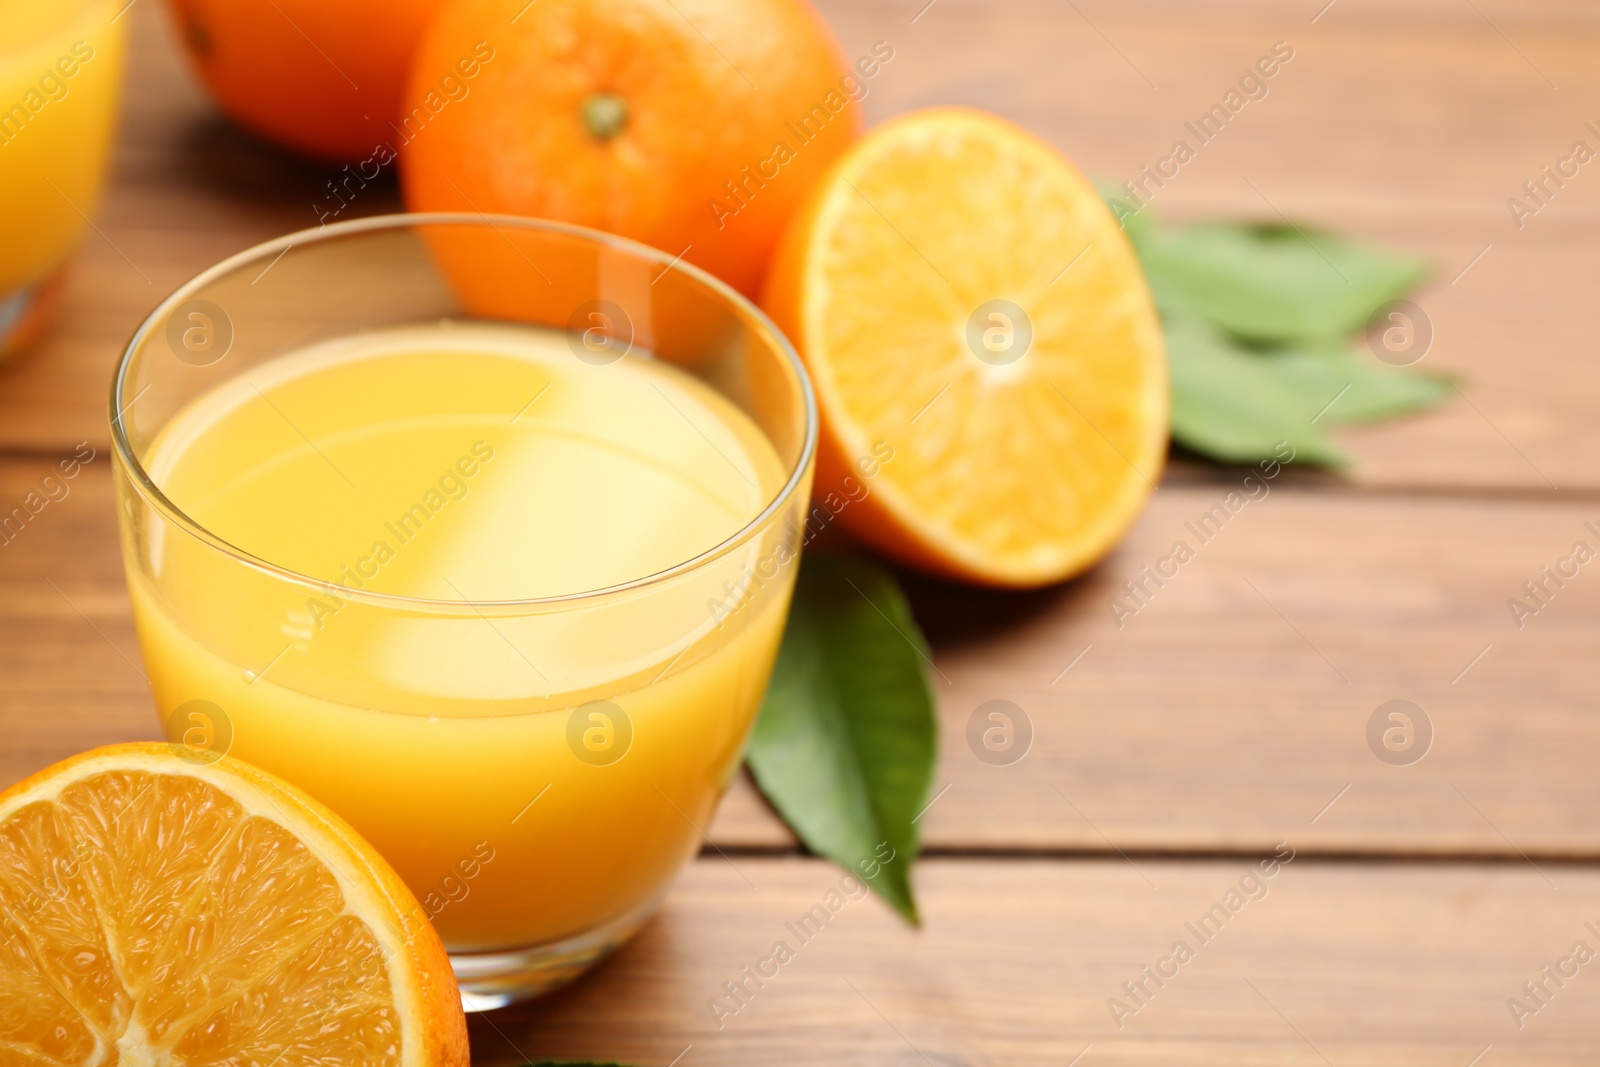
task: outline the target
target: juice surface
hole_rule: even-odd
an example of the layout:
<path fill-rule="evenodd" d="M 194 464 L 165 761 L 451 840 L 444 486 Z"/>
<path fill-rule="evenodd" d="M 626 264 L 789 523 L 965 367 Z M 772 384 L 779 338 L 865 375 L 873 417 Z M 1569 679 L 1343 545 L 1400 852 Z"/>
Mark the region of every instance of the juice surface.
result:
<path fill-rule="evenodd" d="M 748 565 L 744 546 L 716 572 L 717 583 L 649 588 L 596 605 L 566 603 L 523 611 L 490 602 L 580 593 L 649 577 L 737 535 L 777 493 L 787 474 L 760 430 L 730 402 L 682 370 L 635 354 L 606 367 L 576 359 L 563 334 L 513 327 L 443 325 L 374 333 L 272 359 L 189 404 L 149 447 L 144 467 L 176 506 L 234 547 L 277 566 L 342 586 L 341 592 L 287 586 L 169 527 L 150 539 L 148 566 L 130 565 L 136 620 L 162 716 L 198 699 L 222 709 L 234 754 L 299 784 L 351 821 L 406 878 L 453 951 L 507 949 L 567 938 L 647 907 L 691 851 L 738 762 L 781 633 L 787 589 L 727 621 L 708 613 L 706 590 Z M 408 607 L 364 598 L 372 593 L 470 603 Z"/>
<path fill-rule="evenodd" d="M 123 59 L 122 21 L 112 22 L 122 5 L 115 2 L 65 0 L 49 3 L 29 3 L 0 1 L 0 235 L 0 302 L 15 291 L 41 280 L 65 259 L 94 210 L 110 145 Z M 5 328 L 5 308 L 0 305 L 0 329 Z"/>

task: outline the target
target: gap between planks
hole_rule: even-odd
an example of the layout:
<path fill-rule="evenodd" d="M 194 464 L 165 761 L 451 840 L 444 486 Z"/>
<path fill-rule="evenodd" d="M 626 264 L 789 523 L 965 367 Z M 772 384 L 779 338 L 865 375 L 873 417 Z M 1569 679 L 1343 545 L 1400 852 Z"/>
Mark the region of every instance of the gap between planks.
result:
<path fill-rule="evenodd" d="M 1157 848 L 1133 846 L 1127 848 L 986 846 L 980 845 L 939 845 L 922 848 L 918 860 L 964 860 L 982 862 L 1102 861 L 1115 860 L 1188 863 L 1252 861 L 1272 856 L 1272 848 Z M 1563 853 L 1555 852 L 1516 853 L 1464 850 L 1415 851 L 1344 850 L 1303 847 L 1296 850 L 1294 863 L 1339 866 L 1521 867 L 1600 868 L 1600 851 Z M 783 858 L 826 859 L 796 845 L 723 844 L 700 851 L 699 859 L 740 858 Z"/>
<path fill-rule="evenodd" d="M 1467 485 L 1412 483 L 1368 483 L 1345 481 L 1331 474 L 1303 473 L 1275 486 L 1273 491 L 1307 495 L 1438 500 L 1516 502 L 1539 504 L 1600 503 L 1600 485 L 1552 489 L 1533 485 Z M 1159 489 L 1194 489 L 1235 487 L 1252 468 L 1211 465 L 1185 461 L 1167 466 Z M 0 444 L 0 463 L 49 462 L 69 457 L 71 450 Z M 98 447 L 111 447 L 101 442 L 90 442 Z"/>

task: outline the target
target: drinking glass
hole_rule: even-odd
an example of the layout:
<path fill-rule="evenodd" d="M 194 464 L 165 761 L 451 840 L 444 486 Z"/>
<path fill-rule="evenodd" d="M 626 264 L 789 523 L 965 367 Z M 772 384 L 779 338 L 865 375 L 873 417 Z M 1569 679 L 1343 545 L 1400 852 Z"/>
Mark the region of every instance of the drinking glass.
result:
<path fill-rule="evenodd" d="M 0 360 L 17 351 L 38 335 L 58 294 L 66 260 L 85 227 L 99 197 L 115 125 L 124 48 L 119 0 L 54 0 L 50 2 L 0 2 Z"/>
<path fill-rule="evenodd" d="M 791 346 L 757 308 L 718 280 L 660 251 L 595 231 L 533 219 L 442 214 L 389 216 L 332 225 L 262 244 L 205 271 L 163 301 L 133 335 L 112 382 L 111 431 L 125 565 L 140 644 L 160 718 L 176 752 L 188 759 L 240 758 L 287 779 L 347 818 L 401 874 L 447 946 L 469 1010 L 496 1007 L 563 984 L 627 938 L 649 917 L 678 868 L 700 848 L 720 796 L 736 771 L 780 641 L 803 537 L 818 426 L 810 383 Z M 758 514 L 727 540 L 616 585 L 530 599 L 434 599 L 374 592 L 349 575 L 303 573 L 230 544 L 168 498 L 159 435 L 198 398 L 265 379 L 274 357 L 405 327 L 560 331 L 575 372 L 601 384 L 627 359 L 691 375 L 753 424 L 781 466 Z M 537 397 L 497 397 L 497 418 L 554 418 Z M 282 522 L 319 523 L 311 503 L 285 506 Z M 455 528 L 497 521 L 494 512 L 456 511 Z M 194 457 L 230 475 L 226 453 Z M 302 434 L 313 448 L 334 448 L 309 427 Z M 417 399 L 398 394 L 381 402 L 401 408 Z M 473 508 L 476 495 L 447 502 L 448 508 Z"/>

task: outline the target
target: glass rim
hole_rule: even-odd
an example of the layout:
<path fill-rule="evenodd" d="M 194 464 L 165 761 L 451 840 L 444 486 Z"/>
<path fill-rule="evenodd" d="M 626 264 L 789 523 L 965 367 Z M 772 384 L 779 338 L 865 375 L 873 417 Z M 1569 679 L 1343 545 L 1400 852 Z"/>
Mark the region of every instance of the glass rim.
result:
<path fill-rule="evenodd" d="M 476 212 L 420 212 L 384 214 L 303 229 L 251 246 L 199 272 L 170 293 L 140 322 L 118 358 L 111 381 L 109 414 L 113 458 L 123 466 L 133 487 L 163 518 L 207 546 L 271 577 L 370 605 L 417 610 L 514 609 L 570 604 L 635 592 L 698 569 L 729 554 L 754 538 L 798 491 L 816 455 L 819 431 L 818 409 L 810 376 L 790 340 L 753 301 L 701 268 L 641 242 L 580 225 L 539 218 Z M 128 371 L 156 328 L 173 309 L 207 285 L 253 262 L 285 254 L 292 248 L 366 233 L 425 227 L 432 225 L 503 226 L 563 235 L 616 249 L 699 283 L 747 317 L 793 371 L 800 389 L 805 426 L 799 454 L 784 482 L 758 514 L 731 536 L 690 558 L 665 569 L 624 582 L 595 589 L 541 597 L 484 600 L 421 597 L 356 589 L 289 569 L 232 545 L 183 511 L 155 483 L 134 452 L 122 417 L 138 398 L 123 402 Z"/>

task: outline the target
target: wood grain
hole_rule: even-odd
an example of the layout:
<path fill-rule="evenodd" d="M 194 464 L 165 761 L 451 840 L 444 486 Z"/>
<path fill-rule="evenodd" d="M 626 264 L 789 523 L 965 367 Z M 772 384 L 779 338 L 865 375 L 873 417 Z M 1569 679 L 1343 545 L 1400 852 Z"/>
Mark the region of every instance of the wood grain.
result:
<path fill-rule="evenodd" d="M 1600 266 L 1600 177 L 1585 170 L 1518 231 L 1505 201 L 1568 148 L 1600 114 L 1600 70 L 1591 61 L 1600 33 L 1592 7 L 1560 3 L 1528 5 L 1341 0 L 1313 24 L 1320 3 L 1235 0 L 1201 5 L 1149 0 L 1137 3 L 941 0 L 914 19 L 922 3 L 830 1 L 822 5 L 849 55 L 888 40 L 896 55 L 872 84 L 865 106 L 875 121 L 917 106 L 953 102 L 985 107 L 1018 121 L 1069 152 L 1088 173 L 1119 183 L 1159 157 L 1275 40 L 1291 41 L 1297 56 L 1153 201 L 1155 211 L 1175 219 L 1224 215 L 1277 220 L 1283 214 L 1338 227 L 1427 256 L 1438 266 L 1435 281 L 1418 296 L 1437 337 L 1423 365 L 1459 375 L 1466 395 L 1435 414 L 1346 435 L 1362 482 L 1392 486 L 1593 487 L 1600 483 L 1600 377 L 1590 356 L 1589 280 Z M 59 325 L 35 353 L 0 372 L 0 449 L 60 448 L 81 439 L 105 441 L 105 392 L 113 363 L 128 335 L 160 297 L 202 267 L 269 237 L 315 224 L 331 169 L 298 162 L 233 130 L 215 114 L 184 69 L 159 4 L 141 4 L 129 12 L 134 38 L 127 105 L 111 188 L 79 256 Z M 394 185 L 380 179 L 347 209 L 346 218 L 398 209 Z"/>
<path fill-rule="evenodd" d="M 845 903 L 807 943 L 785 928 L 839 886 L 839 873 L 815 860 L 745 858 L 700 860 L 681 876 L 658 920 L 591 977 L 543 1002 L 472 1020 L 474 1063 L 508 1067 L 529 1058 L 588 1059 L 664 1067 L 691 1046 L 682 1064 L 891 1064 L 900 1067 L 1008 1065 L 1140 1065 L 1335 1065 L 1464 1067 L 1490 1045 L 1484 1064 L 1588 1064 L 1600 1042 L 1600 984 L 1590 962 L 1518 1030 L 1505 1002 L 1583 939 L 1593 950 L 1600 940 L 1583 925 L 1600 915 L 1600 874 L 1591 868 L 1548 870 L 1558 889 L 1529 867 L 1411 867 L 1317 864 L 1301 857 L 1262 883 L 1268 895 L 1243 905 L 1206 944 L 1187 930 L 1254 868 L 1250 861 L 1201 862 L 926 862 L 917 875 L 927 926 L 911 931 L 874 899 Z M 1195 955 L 1118 1030 L 1106 1002 L 1155 963 L 1183 939 Z M 776 940 L 788 940 L 795 955 L 719 1029 L 708 1003 L 731 982 L 769 956 Z"/>
<path fill-rule="evenodd" d="M 1243 506 L 1204 544 L 1196 534 L 1202 516 L 1227 505 L 1230 485 L 1165 487 L 1125 543 L 1095 572 L 1063 587 L 1028 596 L 986 593 L 909 579 L 916 610 L 933 643 L 942 740 L 937 799 L 922 822 L 929 846 L 944 850 L 1257 850 L 1287 836 L 1319 852 L 1600 854 L 1600 786 L 1591 769 L 1600 738 L 1585 661 L 1600 634 L 1600 577 L 1583 568 L 1518 629 L 1506 603 L 1581 540 L 1600 550 L 1600 504 L 1401 497 L 1280 487 Z M 9 781 L 92 744 L 153 735 L 156 721 L 142 676 L 121 576 L 106 456 L 100 454 L 71 484 L 70 496 L 47 507 L 0 551 L 1 777 Z M 1391 698 L 1415 701 L 1434 726 L 1433 748 L 1414 766 L 1385 765 L 1367 745 L 1367 719 Z M 1009 701 L 1032 726 L 1031 749 L 1009 766 L 984 763 L 968 743 L 969 722 L 983 704 Z M 713 833 L 722 847 L 786 848 L 794 841 L 742 782 Z M 51 469 L 48 460 L 0 461 L 0 501 L 9 510 Z M 1196 555 L 1159 589 L 1145 576 L 1180 540 Z M 1144 581 L 1143 608 L 1123 594 L 1121 619 L 1111 607 L 1126 581 Z"/>
<path fill-rule="evenodd" d="M 1112 185 L 1140 174 L 1276 40 L 1292 42 L 1296 59 L 1152 200 L 1163 217 L 1304 218 L 1427 256 L 1437 271 L 1418 297 L 1436 332 L 1424 366 L 1458 375 L 1463 394 L 1437 413 L 1341 435 L 1360 463 L 1349 481 L 1291 470 L 1204 539 L 1191 526 L 1240 487 L 1241 475 L 1180 459 L 1128 540 L 1093 574 L 1040 594 L 1001 596 L 907 578 L 916 612 L 933 640 L 943 748 L 916 881 L 927 927 L 912 932 L 875 900 L 852 901 L 804 944 L 786 927 L 841 884 L 837 869 L 807 857 L 744 780 L 725 798 L 708 851 L 682 874 L 658 920 L 592 976 L 546 1001 L 473 1019 L 474 1063 L 502 1067 L 544 1057 L 653 1064 L 848 1063 L 938 1067 L 993 1064 L 1403 1064 L 1407 1067 L 1590 1063 L 1600 1042 L 1600 984 L 1587 965 L 1518 1029 L 1506 1002 L 1583 940 L 1600 949 L 1600 839 L 1591 660 L 1600 623 L 1600 581 L 1587 566 L 1518 629 L 1506 604 L 1581 539 L 1600 549 L 1600 380 L 1593 357 L 1593 279 L 1600 268 L 1600 169 L 1586 168 L 1518 229 L 1505 202 L 1600 121 L 1600 15 L 1588 0 L 1074 0 L 821 0 L 847 55 L 885 39 L 896 49 L 865 103 L 872 121 L 933 103 L 981 105 L 1031 128 Z M 313 224 L 331 170 L 296 161 L 237 132 L 219 118 L 181 65 L 160 3 L 134 5 L 128 93 L 111 185 L 76 261 L 59 323 L 36 351 L 0 370 L 0 520 L 81 440 L 99 450 L 69 491 L 0 541 L 0 783 L 96 744 L 156 736 L 120 570 L 106 450 L 105 390 L 123 342 L 158 299 L 196 271 L 266 238 Z M 1119 1030 L 1108 1006 L 1280 841 L 1298 855 Z M 1368 745 L 1367 720 L 1390 699 L 1414 700 L 1435 730 L 1426 758 L 1405 767 L 1383 763 Z M 1008 700 L 1034 736 L 1016 763 L 984 762 L 968 741 L 969 720 L 987 702 Z M 784 938 L 796 956 L 720 1029 L 707 1003 Z M 397 210 L 392 180 L 366 189 L 345 217 Z M 1196 554 L 1159 588 L 1143 576 L 1182 539 Z M 1125 581 L 1143 581 L 1137 613 L 1111 610 Z"/>

